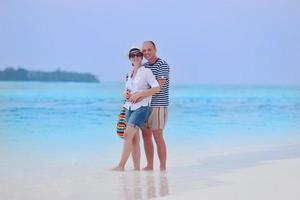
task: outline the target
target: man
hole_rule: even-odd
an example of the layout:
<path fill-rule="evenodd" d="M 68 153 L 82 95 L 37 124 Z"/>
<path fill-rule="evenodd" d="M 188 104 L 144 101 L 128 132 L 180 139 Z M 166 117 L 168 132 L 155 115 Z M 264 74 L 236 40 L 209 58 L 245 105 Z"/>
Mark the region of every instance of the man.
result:
<path fill-rule="evenodd" d="M 144 57 L 148 62 L 143 65 L 147 68 L 150 68 L 159 83 L 161 89 L 160 92 L 153 95 L 151 103 L 149 116 L 145 123 L 143 127 L 142 132 L 144 143 L 144 147 L 147 160 L 147 166 L 142 169 L 145 170 L 153 170 L 153 165 L 154 149 L 153 145 L 152 136 L 153 135 L 157 147 L 157 151 L 160 162 L 160 170 L 164 171 L 166 168 L 167 151 L 166 146 L 163 135 L 163 130 L 165 126 L 167 118 L 168 113 L 169 95 L 169 67 L 167 63 L 163 60 L 157 57 L 156 52 L 157 51 L 155 43 L 151 41 L 144 42 L 142 52 L 143 50 Z"/>

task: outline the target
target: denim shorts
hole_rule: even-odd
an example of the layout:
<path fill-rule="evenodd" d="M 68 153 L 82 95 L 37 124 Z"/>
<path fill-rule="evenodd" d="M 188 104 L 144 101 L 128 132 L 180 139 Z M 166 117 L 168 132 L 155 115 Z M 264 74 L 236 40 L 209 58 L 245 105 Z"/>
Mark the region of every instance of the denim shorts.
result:
<path fill-rule="evenodd" d="M 141 107 L 135 110 L 130 110 L 126 109 L 125 113 L 127 124 L 127 126 L 131 126 L 134 127 L 139 126 L 137 127 L 141 128 L 145 121 L 148 116 L 149 110 L 149 106 L 141 106 Z"/>

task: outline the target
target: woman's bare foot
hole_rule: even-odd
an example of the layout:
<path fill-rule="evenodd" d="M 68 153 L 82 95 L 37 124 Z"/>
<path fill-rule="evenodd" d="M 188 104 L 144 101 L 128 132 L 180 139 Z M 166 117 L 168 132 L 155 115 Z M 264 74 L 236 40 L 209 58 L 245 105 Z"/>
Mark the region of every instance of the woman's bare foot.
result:
<path fill-rule="evenodd" d="M 118 166 L 112 169 L 114 171 L 124 171 L 124 167 Z"/>

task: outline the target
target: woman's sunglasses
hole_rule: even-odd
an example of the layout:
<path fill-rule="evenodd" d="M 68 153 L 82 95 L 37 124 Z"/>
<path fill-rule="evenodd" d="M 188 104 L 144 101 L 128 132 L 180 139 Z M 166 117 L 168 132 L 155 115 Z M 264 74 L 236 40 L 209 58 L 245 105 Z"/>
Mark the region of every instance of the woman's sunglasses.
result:
<path fill-rule="evenodd" d="M 143 54 L 139 52 L 140 53 L 135 53 L 129 54 L 129 58 L 139 57 L 143 57 Z"/>

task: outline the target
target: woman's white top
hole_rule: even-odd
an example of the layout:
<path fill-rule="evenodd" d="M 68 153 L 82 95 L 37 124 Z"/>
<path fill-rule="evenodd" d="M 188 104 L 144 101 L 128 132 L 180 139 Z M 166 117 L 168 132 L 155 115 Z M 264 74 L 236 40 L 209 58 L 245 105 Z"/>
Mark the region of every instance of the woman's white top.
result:
<path fill-rule="evenodd" d="M 143 66 L 139 67 L 133 80 L 131 77 L 131 73 L 132 75 L 133 70 L 129 71 L 128 78 L 125 85 L 126 89 L 130 91 L 131 94 L 148 90 L 149 88 L 158 87 L 159 87 L 159 84 L 152 72 L 149 68 L 144 68 L 146 67 Z M 141 101 L 136 103 L 132 103 L 128 101 L 125 102 L 124 107 L 127 109 L 131 110 L 135 110 L 142 106 L 149 106 L 151 103 L 152 96 L 148 96 L 150 97 L 146 97 Z"/>

